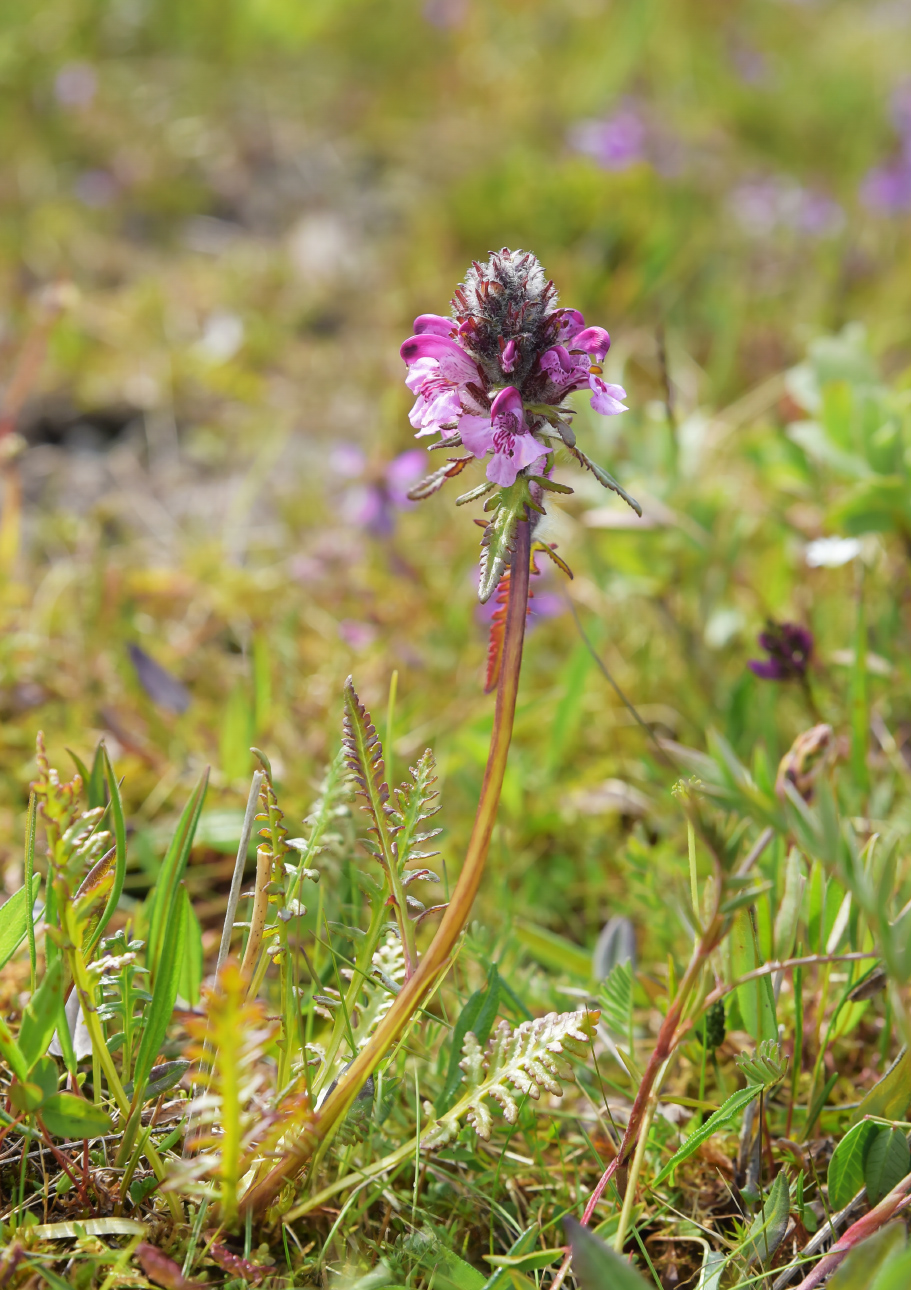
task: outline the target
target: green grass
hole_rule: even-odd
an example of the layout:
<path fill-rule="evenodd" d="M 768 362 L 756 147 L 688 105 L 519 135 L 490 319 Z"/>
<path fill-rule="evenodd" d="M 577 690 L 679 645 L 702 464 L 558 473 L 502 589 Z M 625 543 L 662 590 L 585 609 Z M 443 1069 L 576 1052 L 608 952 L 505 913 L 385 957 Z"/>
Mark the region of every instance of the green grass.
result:
<path fill-rule="evenodd" d="M 862 1144 L 835 1180 L 838 1200 L 861 1178 L 876 1195 L 899 1168 L 910 1094 L 906 1061 L 879 1083 L 903 1042 L 907 1004 L 909 629 L 907 217 L 871 214 L 858 195 L 865 173 L 897 150 L 888 99 L 907 67 L 909 33 L 862 5 L 556 4 L 451 5 L 454 26 L 434 26 L 418 3 L 151 5 L 140 11 L 81 0 L 2 18 L 0 131 L 7 178 L 0 217 L 4 409 L 26 437 L 128 426 L 104 454 L 31 445 L 4 468 L 0 552 L 0 794 L 6 903 L 0 909 L 0 1035 L 21 1088 L 4 1114 L 27 1117 L 0 1140 L 1 1281 L 112 1287 L 128 1265 L 155 1279 L 154 1246 L 190 1279 L 239 1286 L 247 1259 L 276 1287 L 342 1277 L 345 1284 L 504 1288 L 522 1277 L 546 1287 L 559 1264 L 563 1214 L 579 1217 L 611 1156 L 712 899 L 714 863 L 736 864 L 771 826 L 731 937 L 712 950 L 644 1142 L 629 1207 L 609 1183 L 591 1225 L 661 1285 L 682 1284 L 718 1252 L 728 1261 L 721 1287 L 760 1275 L 753 1253 L 775 1228 L 785 1169 L 798 1249 L 823 1222 L 832 1141 Z M 533 248 L 570 304 L 612 331 L 608 377 L 626 384 L 631 412 L 600 425 L 580 400 L 578 443 L 644 505 L 642 524 L 566 456 L 557 473 L 576 493 L 548 501 L 550 533 L 575 579 L 548 565 L 532 588 L 546 607 L 527 640 L 512 749 L 484 883 L 455 965 L 317 1163 L 250 1226 L 233 1221 L 243 1162 L 306 1124 L 302 1091 L 326 1092 L 367 1014 L 385 1009 L 402 968 L 386 935 L 361 813 L 330 784 L 317 821 L 303 822 L 338 751 L 346 675 L 374 715 L 398 783 L 429 745 L 436 755 L 443 832 L 424 904 L 445 902 L 460 872 L 486 760 L 494 702 L 482 693 L 487 630 L 474 609 L 479 532 L 451 500 L 484 479 L 478 464 L 378 536 L 357 522 L 355 488 L 382 483 L 386 462 L 412 445 L 398 347 L 416 313 L 442 309 L 469 261 L 504 243 Z M 61 1005 L 54 982 L 80 951 L 26 927 L 21 890 L 34 866 L 49 900 L 46 816 L 27 844 L 37 731 L 65 781 L 75 753 L 87 775 L 77 814 L 101 806 L 115 859 L 82 909 L 74 893 L 96 855 L 91 842 L 46 912 L 91 954 L 136 955 L 93 985 L 108 1056 L 42 1058 Z M 517 1096 L 515 1124 L 493 1104 L 489 1144 L 463 1118 L 447 1146 L 422 1153 L 415 1134 L 469 1091 L 455 1083 L 466 1016 L 512 1027 L 591 1004 L 612 1024 L 574 1063 L 561 1100 Z M 220 1066 L 197 986 L 214 969 L 254 758 L 254 744 L 271 760 L 271 790 L 245 861 L 249 888 L 262 842 L 275 881 L 253 995 L 220 1001 L 257 1036 Z M 844 213 L 828 235 L 746 228 L 736 217 L 737 190 L 768 178 L 829 196 Z M 734 1059 L 780 1033 L 789 1065 L 750 1125 L 742 1108 L 659 1184 L 655 1181 L 688 1135 L 745 1087 Z M 609 172 L 568 146 L 572 126 L 626 105 L 642 114 L 652 160 Z M 816 639 L 809 687 L 761 680 L 746 668 L 768 619 L 806 624 Z M 773 789 L 780 759 L 819 718 L 834 727 L 832 750 L 807 809 Z M 592 952 L 609 918 L 629 919 L 637 946 L 631 981 L 592 979 Z M 229 1157 L 203 1117 L 196 1156 L 184 1149 L 189 1081 L 232 1105 Z M 127 650 L 136 643 L 187 687 L 186 711 L 160 706 L 143 687 Z M 808 566 L 807 543 L 833 535 L 860 538 L 861 555 L 835 568 Z M 78 1063 L 91 1102 L 47 1106 L 55 1155 L 35 1118 Z M 74 62 L 92 67 L 95 96 L 61 105 L 54 80 Z M 725 1000 L 727 1036 L 704 1048 L 700 1009 L 712 991 Z M 354 480 L 330 456 L 342 442 L 359 446 L 366 464 Z M 807 962 L 730 989 L 736 977 L 779 957 Z M 186 1051 L 199 1070 L 143 1102 L 145 1084 L 175 1075 Z M 111 1128 L 82 1151 L 75 1110 Z M 869 999 L 850 995 L 877 965 L 886 980 Z M 387 975 L 365 985 L 375 941 Z M 487 1259 L 515 1251 L 512 1277 Z M 34 1226 L 100 1223 L 35 1235 Z M 864 1113 L 876 1127 L 844 1137 Z"/>

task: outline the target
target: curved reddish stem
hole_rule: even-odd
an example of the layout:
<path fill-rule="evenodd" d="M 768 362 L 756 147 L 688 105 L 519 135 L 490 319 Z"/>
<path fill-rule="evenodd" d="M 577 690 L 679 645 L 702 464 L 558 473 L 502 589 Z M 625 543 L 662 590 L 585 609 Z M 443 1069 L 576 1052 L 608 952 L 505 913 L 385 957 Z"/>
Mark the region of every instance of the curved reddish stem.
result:
<path fill-rule="evenodd" d="M 530 549 L 530 524 L 520 521 L 513 556 L 503 652 L 491 742 L 477 811 L 462 870 L 434 939 L 374 1033 L 324 1101 L 317 1116 L 270 1172 L 244 1195 L 240 1210 L 262 1211 L 288 1181 L 297 1175 L 347 1112 L 356 1095 L 436 985 L 442 972 L 446 969 L 470 914 L 482 877 L 496 817 L 512 733 L 523 650 L 529 583 Z"/>

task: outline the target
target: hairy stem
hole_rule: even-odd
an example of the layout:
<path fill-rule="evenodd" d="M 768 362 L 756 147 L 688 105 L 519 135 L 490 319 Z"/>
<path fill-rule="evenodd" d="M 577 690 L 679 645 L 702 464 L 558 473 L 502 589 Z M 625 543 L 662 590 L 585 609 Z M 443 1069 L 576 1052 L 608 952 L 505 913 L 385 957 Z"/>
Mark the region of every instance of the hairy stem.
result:
<path fill-rule="evenodd" d="M 530 539 L 529 522 L 519 522 L 513 556 L 502 663 L 491 742 L 477 811 L 462 870 L 433 941 L 374 1033 L 325 1100 L 313 1122 L 272 1170 L 246 1193 L 241 1203 L 242 1211 L 261 1211 L 272 1201 L 287 1180 L 295 1177 L 345 1114 L 364 1083 L 402 1033 L 446 969 L 469 917 L 482 877 L 496 817 L 512 734 L 524 639 L 529 581 Z"/>

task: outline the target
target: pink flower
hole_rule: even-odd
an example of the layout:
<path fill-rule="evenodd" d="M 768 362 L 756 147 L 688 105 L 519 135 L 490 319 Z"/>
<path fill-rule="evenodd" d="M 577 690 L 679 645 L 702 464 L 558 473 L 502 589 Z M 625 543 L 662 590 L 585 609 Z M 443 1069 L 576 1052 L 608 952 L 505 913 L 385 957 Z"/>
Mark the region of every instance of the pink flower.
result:
<path fill-rule="evenodd" d="M 615 415 L 628 409 L 622 401 L 627 396 L 623 387 L 605 382 L 600 364 L 610 347 L 610 335 L 601 327 L 580 328 L 575 325 L 577 321 L 584 323 L 581 314 L 560 330 L 567 334 L 573 348 L 571 352 L 562 345 L 553 346 L 541 356 L 540 365 L 558 391 L 557 398 L 588 385 L 592 392 L 591 407 L 602 415 Z"/>
<path fill-rule="evenodd" d="M 462 413 L 466 384 L 479 382 L 478 365 L 449 334 L 453 329 L 452 321 L 436 315 L 426 314 L 415 319 L 415 335 L 405 341 L 400 350 L 401 356 L 409 368 L 405 383 L 417 397 L 409 416 L 410 422 L 417 432 L 417 437 L 454 430 Z"/>
<path fill-rule="evenodd" d="M 499 392 L 493 402 L 489 416 L 462 415 L 459 427 L 463 444 L 475 457 L 482 458 L 492 450 L 494 455 L 487 468 L 487 478 L 504 487 L 512 486 L 520 470 L 544 457 L 547 451 L 530 431 L 527 425 L 521 396 L 515 387 L 509 386 Z"/>

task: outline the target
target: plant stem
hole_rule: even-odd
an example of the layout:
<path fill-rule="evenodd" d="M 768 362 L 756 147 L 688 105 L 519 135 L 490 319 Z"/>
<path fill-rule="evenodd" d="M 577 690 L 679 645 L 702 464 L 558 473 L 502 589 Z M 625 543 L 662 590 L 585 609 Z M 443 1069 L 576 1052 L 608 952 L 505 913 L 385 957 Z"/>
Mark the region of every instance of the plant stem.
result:
<path fill-rule="evenodd" d="M 406 1027 L 448 966 L 470 914 L 483 874 L 496 817 L 512 734 L 526 623 L 530 559 L 530 523 L 519 522 L 512 562 L 502 661 L 490 747 L 477 811 L 462 870 L 433 941 L 374 1033 L 326 1099 L 317 1117 L 263 1180 L 251 1187 L 242 1199 L 241 1210 L 262 1211 L 278 1193 L 286 1181 L 298 1173 L 339 1122 L 372 1072 Z"/>

